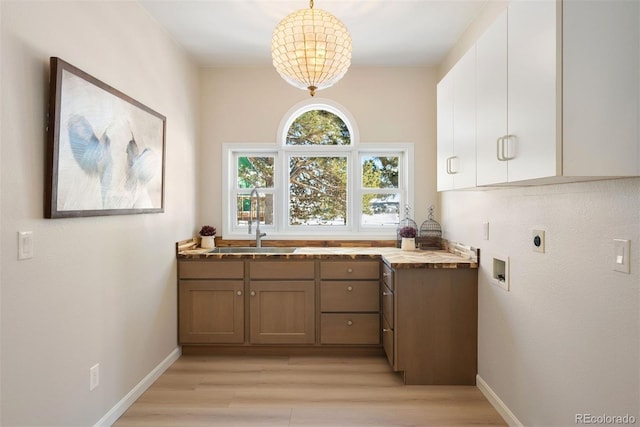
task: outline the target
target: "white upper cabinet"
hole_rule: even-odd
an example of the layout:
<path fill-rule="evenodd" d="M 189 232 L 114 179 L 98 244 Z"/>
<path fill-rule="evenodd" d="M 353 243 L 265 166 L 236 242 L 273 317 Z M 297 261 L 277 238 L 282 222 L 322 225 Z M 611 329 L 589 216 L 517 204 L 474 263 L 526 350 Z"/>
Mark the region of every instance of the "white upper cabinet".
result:
<path fill-rule="evenodd" d="M 453 189 L 453 174 L 450 173 L 450 165 L 453 154 L 453 75 L 451 71 L 437 84 L 437 190 L 441 191 Z"/>
<path fill-rule="evenodd" d="M 476 42 L 476 95 L 477 186 L 516 183 L 527 185 L 640 175 L 640 148 L 638 119 L 640 112 L 640 1 L 595 1 L 565 0 L 561 2 L 532 0 L 512 0 L 507 8 Z"/>
<path fill-rule="evenodd" d="M 438 133 L 437 145 L 438 151 L 438 191 L 454 189 L 471 188 L 476 186 L 476 78 L 475 73 L 476 61 L 474 45 L 441 81 L 437 87 Z"/>
<path fill-rule="evenodd" d="M 639 130 L 638 125 L 640 78 L 640 1 L 588 1 L 564 0 L 563 7 L 562 128 L 563 154 L 563 175 L 568 177 L 577 176 L 640 176 L 639 155 Z"/>
<path fill-rule="evenodd" d="M 502 150 L 508 148 L 504 137 L 508 135 L 507 114 L 507 13 L 505 9 L 492 25 L 477 42 L 476 46 L 477 64 L 477 125 L 476 129 L 477 139 L 477 182 L 478 186 L 497 183 L 508 182 L 508 162 Z"/>

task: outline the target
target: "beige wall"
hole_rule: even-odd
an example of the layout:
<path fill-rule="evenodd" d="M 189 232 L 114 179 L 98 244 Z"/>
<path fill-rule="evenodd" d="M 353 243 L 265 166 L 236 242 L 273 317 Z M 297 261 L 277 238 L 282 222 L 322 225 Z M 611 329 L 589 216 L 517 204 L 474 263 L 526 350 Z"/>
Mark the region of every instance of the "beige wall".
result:
<path fill-rule="evenodd" d="M 441 193 L 443 231 L 446 238 L 480 247 L 482 260 L 479 276 L 479 375 L 521 423 L 527 426 L 562 426 L 575 424 L 575 413 L 589 413 L 595 415 L 632 415 L 640 419 L 640 316 L 640 178 L 536 187 Z M 485 13 L 468 30 L 438 72 L 443 76 L 505 5 L 491 2 Z M 506 292 L 490 283 L 493 256 L 511 257 L 511 292 Z M 631 275 L 612 271 L 613 239 L 631 239 Z M 533 228 L 546 230 L 546 254 L 531 251 L 531 234 Z M 490 223 L 490 240 L 482 240 L 482 225 L 485 221 Z"/>
<path fill-rule="evenodd" d="M 198 136 L 198 70 L 139 5 L 133 2 L 1 1 L 2 34 L 1 120 L 1 299 L 2 425 L 93 425 L 176 347 L 176 299 L 174 242 L 193 233 L 196 218 L 195 165 Z M 165 213 L 158 214 L 43 220 L 44 122 L 48 96 L 48 56 L 58 56 L 167 116 Z M 34 259 L 17 262 L 17 231 L 34 231 Z M 89 393 L 89 367 L 100 362 L 100 387 Z"/>
<path fill-rule="evenodd" d="M 356 119 L 361 142 L 379 143 L 409 142 L 414 144 L 415 168 L 414 208 L 411 213 L 419 224 L 427 219 L 428 205 L 437 203 L 435 161 L 436 147 L 435 92 L 436 70 L 425 68 L 352 68 L 343 79 L 331 88 L 318 92 L 315 97 L 329 99 L 344 106 Z M 278 127 L 285 114 L 297 103 L 310 97 L 308 92 L 297 89 L 284 82 L 272 67 L 259 68 L 205 69 L 201 71 L 202 99 L 202 154 L 200 158 L 200 218 L 202 223 L 222 224 L 221 156 L 223 143 L 244 142 L 275 143 Z"/>

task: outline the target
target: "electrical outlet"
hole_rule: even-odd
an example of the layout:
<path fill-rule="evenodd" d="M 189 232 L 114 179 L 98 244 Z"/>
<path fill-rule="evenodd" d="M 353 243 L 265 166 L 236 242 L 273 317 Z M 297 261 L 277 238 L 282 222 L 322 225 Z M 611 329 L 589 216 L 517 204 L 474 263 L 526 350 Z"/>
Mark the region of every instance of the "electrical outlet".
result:
<path fill-rule="evenodd" d="M 90 368 L 90 383 L 89 390 L 92 391 L 99 385 L 99 364 L 97 364 Z"/>
<path fill-rule="evenodd" d="M 532 250 L 536 252 L 544 253 L 545 251 L 545 231 L 543 230 L 533 230 L 532 233 Z"/>

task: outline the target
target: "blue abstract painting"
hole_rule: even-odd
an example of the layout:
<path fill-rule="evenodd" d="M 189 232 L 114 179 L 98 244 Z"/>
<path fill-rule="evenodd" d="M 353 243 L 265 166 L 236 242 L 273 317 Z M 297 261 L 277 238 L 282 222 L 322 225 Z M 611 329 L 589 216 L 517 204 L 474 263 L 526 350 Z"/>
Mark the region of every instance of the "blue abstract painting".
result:
<path fill-rule="evenodd" d="M 163 212 L 163 190 L 165 130 L 165 117 L 57 58 L 52 58 L 52 79 L 56 78 L 54 99 L 51 104 L 55 120 L 50 129 L 51 167 L 51 191 L 46 200 L 45 217 L 83 216 L 155 212 Z"/>

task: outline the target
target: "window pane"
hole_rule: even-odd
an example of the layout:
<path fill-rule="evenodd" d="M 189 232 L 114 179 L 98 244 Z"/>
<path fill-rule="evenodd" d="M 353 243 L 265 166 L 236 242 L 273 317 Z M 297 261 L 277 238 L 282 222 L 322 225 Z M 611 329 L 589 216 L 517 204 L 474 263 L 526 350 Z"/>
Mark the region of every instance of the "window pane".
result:
<path fill-rule="evenodd" d="M 238 157 L 238 174 L 237 179 L 239 188 L 274 188 L 274 157 L 270 156 L 266 157 L 246 157 Z"/>
<path fill-rule="evenodd" d="M 400 198 L 399 194 L 382 194 L 368 193 L 363 195 L 362 202 L 362 213 L 361 220 L 362 225 L 371 226 L 385 226 L 396 227 L 399 222 L 399 212 Z"/>
<path fill-rule="evenodd" d="M 348 129 L 344 121 L 336 115 L 330 112 L 323 110 L 312 110 L 302 114 L 296 118 L 288 130 L 286 140 L 286 145 L 319 145 L 338 146 L 351 145 L 351 137 Z"/>
<path fill-rule="evenodd" d="M 347 157 L 289 157 L 289 224 L 294 226 L 303 225 L 323 226 L 327 225 L 336 226 L 346 226 L 347 214 Z"/>
<path fill-rule="evenodd" d="M 398 188 L 399 164 L 399 157 L 395 156 L 390 157 L 384 156 L 366 156 L 361 159 L 362 165 L 362 188 Z"/>
<path fill-rule="evenodd" d="M 257 215 L 255 198 L 254 196 L 253 202 L 248 194 L 239 194 L 236 201 L 237 205 L 237 212 L 236 225 L 241 226 L 247 226 L 250 218 L 252 219 L 254 226 Z M 264 194 L 260 193 L 260 225 L 273 225 L 274 215 L 274 198 L 273 194 Z"/>

